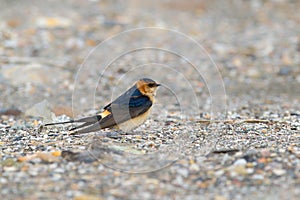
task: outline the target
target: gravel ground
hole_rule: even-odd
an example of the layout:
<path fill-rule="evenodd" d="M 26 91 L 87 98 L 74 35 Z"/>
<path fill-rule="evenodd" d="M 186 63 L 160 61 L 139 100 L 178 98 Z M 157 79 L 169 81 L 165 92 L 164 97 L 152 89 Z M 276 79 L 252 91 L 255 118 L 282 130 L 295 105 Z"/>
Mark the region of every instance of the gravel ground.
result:
<path fill-rule="evenodd" d="M 0 132 L 0 177 L 1 199 L 205 199 L 225 200 L 230 199 L 296 199 L 300 194 L 300 53 L 299 1 L 262 1 L 153 1 L 87 1 L 31 1 L 22 2 L 2 1 L 0 17 Z M 51 121 L 64 121 L 74 117 L 91 115 L 127 88 L 140 76 L 146 76 L 165 84 L 157 93 L 157 100 L 149 120 L 131 133 L 113 132 L 109 130 L 83 135 L 70 135 L 67 126 L 42 127 L 43 123 Z M 144 27 L 160 27 L 164 29 L 145 29 L 141 32 L 128 32 L 118 35 L 122 31 Z M 195 46 L 180 33 L 185 34 L 199 43 L 203 48 Z M 125 50 L 136 50 L 121 54 Z M 100 47 L 96 45 L 104 41 Z"/>

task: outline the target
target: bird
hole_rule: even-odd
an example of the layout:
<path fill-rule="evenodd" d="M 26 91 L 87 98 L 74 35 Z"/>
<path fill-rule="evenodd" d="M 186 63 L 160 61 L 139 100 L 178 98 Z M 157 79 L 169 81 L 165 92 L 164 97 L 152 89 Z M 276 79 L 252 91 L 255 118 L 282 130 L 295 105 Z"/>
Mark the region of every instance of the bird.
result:
<path fill-rule="evenodd" d="M 125 132 L 128 132 L 144 123 L 148 117 L 150 113 L 151 108 L 155 102 L 155 98 L 157 89 L 160 84 L 149 78 L 142 78 L 137 81 L 134 85 L 116 99 L 110 103 L 103 107 L 103 111 L 96 115 L 73 120 L 62 122 L 43 124 L 46 126 L 62 124 L 73 123 L 83 123 L 70 129 L 71 134 L 81 134 L 99 131 L 99 130 L 108 128 L 115 129 L 119 129 Z"/>

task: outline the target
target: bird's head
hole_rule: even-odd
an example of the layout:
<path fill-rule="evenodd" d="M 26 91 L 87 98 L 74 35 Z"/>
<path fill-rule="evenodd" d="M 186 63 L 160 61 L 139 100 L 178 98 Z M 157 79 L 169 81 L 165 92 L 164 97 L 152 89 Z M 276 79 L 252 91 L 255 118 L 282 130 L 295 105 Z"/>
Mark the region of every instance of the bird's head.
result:
<path fill-rule="evenodd" d="M 158 86 L 159 86 L 161 85 L 157 83 L 153 80 L 148 78 L 144 78 L 139 80 L 138 80 L 136 84 L 137 87 L 141 93 L 147 96 L 152 97 L 156 95 L 156 91 Z"/>

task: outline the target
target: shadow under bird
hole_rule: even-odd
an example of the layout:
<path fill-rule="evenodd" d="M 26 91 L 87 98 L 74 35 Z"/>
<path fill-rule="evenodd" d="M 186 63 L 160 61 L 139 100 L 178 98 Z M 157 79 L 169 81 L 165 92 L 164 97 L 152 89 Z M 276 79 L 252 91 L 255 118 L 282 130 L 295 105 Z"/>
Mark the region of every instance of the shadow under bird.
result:
<path fill-rule="evenodd" d="M 73 132 L 70 134 L 79 134 L 93 132 L 101 130 L 99 129 L 111 128 L 115 128 L 120 129 L 126 132 L 131 130 L 135 128 L 145 122 L 150 113 L 150 110 L 155 100 L 156 90 L 160 85 L 153 80 L 149 78 L 142 78 L 136 82 L 133 86 L 115 100 L 104 107 L 102 112 L 94 116 L 63 122 L 45 124 L 45 126 L 62 124 L 73 123 L 83 123 L 69 130 Z"/>

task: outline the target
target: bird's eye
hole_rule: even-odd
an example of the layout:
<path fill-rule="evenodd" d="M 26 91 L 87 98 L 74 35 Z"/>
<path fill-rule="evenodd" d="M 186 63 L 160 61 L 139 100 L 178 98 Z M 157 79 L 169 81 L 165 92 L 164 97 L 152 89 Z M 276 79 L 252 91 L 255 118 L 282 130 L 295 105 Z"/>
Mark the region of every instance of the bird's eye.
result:
<path fill-rule="evenodd" d="M 155 87 L 155 84 L 153 83 L 149 83 L 148 86 L 151 87 Z"/>

